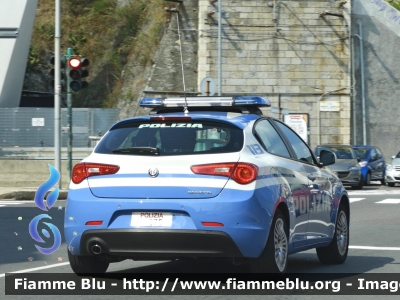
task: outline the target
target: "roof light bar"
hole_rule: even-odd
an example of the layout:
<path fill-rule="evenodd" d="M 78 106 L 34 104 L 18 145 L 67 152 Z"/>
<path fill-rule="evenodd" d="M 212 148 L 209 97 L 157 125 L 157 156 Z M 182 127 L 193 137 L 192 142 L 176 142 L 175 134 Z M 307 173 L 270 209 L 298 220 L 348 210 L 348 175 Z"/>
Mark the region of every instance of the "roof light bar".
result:
<path fill-rule="evenodd" d="M 234 104 L 237 105 L 248 105 L 265 106 L 269 106 L 271 105 L 270 101 L 262 97 L 258 96 L 236 96 L 235 99 Z"/>
<path fill-rule="evenodd" d="M 270 101 L 262 97 L 258 96 L 229 96 L 207 97 L 203 97 L 186 97 L 188 107 L 215 106 L 264 106 L 268 107 L 271 106 Z M 176 97 L 174 98 L 144 98 L 140 101 L 139 105 L 142 107 L 175 107 L 186 106 L 185 98 L 181 97 Z"/>

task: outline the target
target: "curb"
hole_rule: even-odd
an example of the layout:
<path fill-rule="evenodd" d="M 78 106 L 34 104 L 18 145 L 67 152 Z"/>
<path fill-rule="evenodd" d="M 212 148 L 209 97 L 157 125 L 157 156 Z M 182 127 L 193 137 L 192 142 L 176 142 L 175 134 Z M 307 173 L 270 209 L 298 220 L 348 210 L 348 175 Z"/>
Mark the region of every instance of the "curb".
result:
<path fill-rule="evenodd" d="M 0 194 L 0 199 L 11 200 L 34 200 L 34 199 L 36 192 L 37 191 L 16 191 L 7 193 L 3 194 Z M 68 192 L 66 191 L 60 191 L 59 193 L 58 200 L 66 200 Z"/>

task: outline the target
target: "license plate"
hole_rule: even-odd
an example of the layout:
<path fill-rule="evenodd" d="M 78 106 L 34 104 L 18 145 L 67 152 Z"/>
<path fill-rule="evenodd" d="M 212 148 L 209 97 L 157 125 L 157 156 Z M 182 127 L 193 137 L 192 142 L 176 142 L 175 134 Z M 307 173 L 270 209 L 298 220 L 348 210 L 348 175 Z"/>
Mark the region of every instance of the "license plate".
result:
<path fill-rule="evenodd" d="M 131 222 L 130 226 L 141 227 L 171 227 L 172 225 L 172 213 L 164 212 L 134 212 L 132 213 Z"/>

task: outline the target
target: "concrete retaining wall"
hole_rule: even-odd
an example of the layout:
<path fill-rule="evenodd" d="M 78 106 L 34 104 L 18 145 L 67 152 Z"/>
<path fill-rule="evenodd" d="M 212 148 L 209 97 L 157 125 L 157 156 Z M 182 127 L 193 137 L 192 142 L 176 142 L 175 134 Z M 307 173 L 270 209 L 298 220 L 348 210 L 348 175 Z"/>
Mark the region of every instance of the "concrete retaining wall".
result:
<path fill-rule="evenodd" d="M 320 143 L 350 143 L 350 85 L 351 73 L 349 36 L 351 23 L 350 13 L 351 9 L 351 2 L 311 0 L 307 1 L 236 0 L 222 3 L 222 94 L 260 94 L 270 99 L 274 108 L 264 114 L 282 119 L 283 111 L 291 113 L 309 113 L 310 118 L 309 137 L 309 144 L 313 147 Z M 198 82 L 207 76 L 218 80 L 218 1 L 212 4 L 207 0 L 199 0 L 199 47 Z"/>
<path fill-rule="evenodd" d="M 391 162 L 391 156 L 397 154 L 400 149 L 400 142 L 398 136 L 400 129 L 400 107 L 399 103 L 400 95 L 400 62 L 398 53 L 400 48 L 400 12 L 390 6 L 387 2 L 379 0 L 369 1 L 355 0 L 353 14 L 353 32 L 355 75 L 355 114 L 354 122 L 355 126 L 353 131 L 354 139 L 353 144 L 362 144 L 366 138 L 366 144 L 378 146 L 383 152 L 387 162 Z M 363 39 L 365 99 L 365 126 L 363 118 L 361 70 L 360 41 L 356 36 L 360 34 L 359 22 L 361 25 Z"/>
<path fill-rule="evenodd" d="M 48 164 L 55 165 L 54 160 L 22 159 L 0 159 L 0 187 L 20 187 L 37 189 L 42 184 L 47 181 L 50 175 Z M 61 160 L 61 188 L 64 189 L 68 188 L 69 183 L 68 164 L 68 160 Z M 81 160 L 73 160 L 73 166 L 80 161 Z"/>

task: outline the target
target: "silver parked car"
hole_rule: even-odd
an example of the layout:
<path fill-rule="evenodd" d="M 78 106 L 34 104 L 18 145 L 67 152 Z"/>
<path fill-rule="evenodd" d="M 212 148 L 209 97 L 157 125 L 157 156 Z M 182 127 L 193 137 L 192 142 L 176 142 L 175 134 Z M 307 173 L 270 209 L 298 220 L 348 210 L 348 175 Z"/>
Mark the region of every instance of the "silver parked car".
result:
<path fill-rule="evenodd" d="M 387 164 L 386 167 L 386 175 L 385 179 L 389 187 L 394 187 L 396 183 L 400 183 L 400 151 L 396 156 L 392 156 L 392 160 L 391 164 Z"/>
<path fill-rule="evenodd" d="M 334 153 L 336 157 L 336 163 L 328 167 L 340 178 L 344 186 L 350 186 L 354 189 L 363 189 L 364 181 L 362 177 L 361 168 L 356 154 L 354 150 L 351 145 L 327 144 L 317 146 L 315 152 L 316 156 L 319 158 L 321 150 L 326 150 L 330 151 Z"/>

